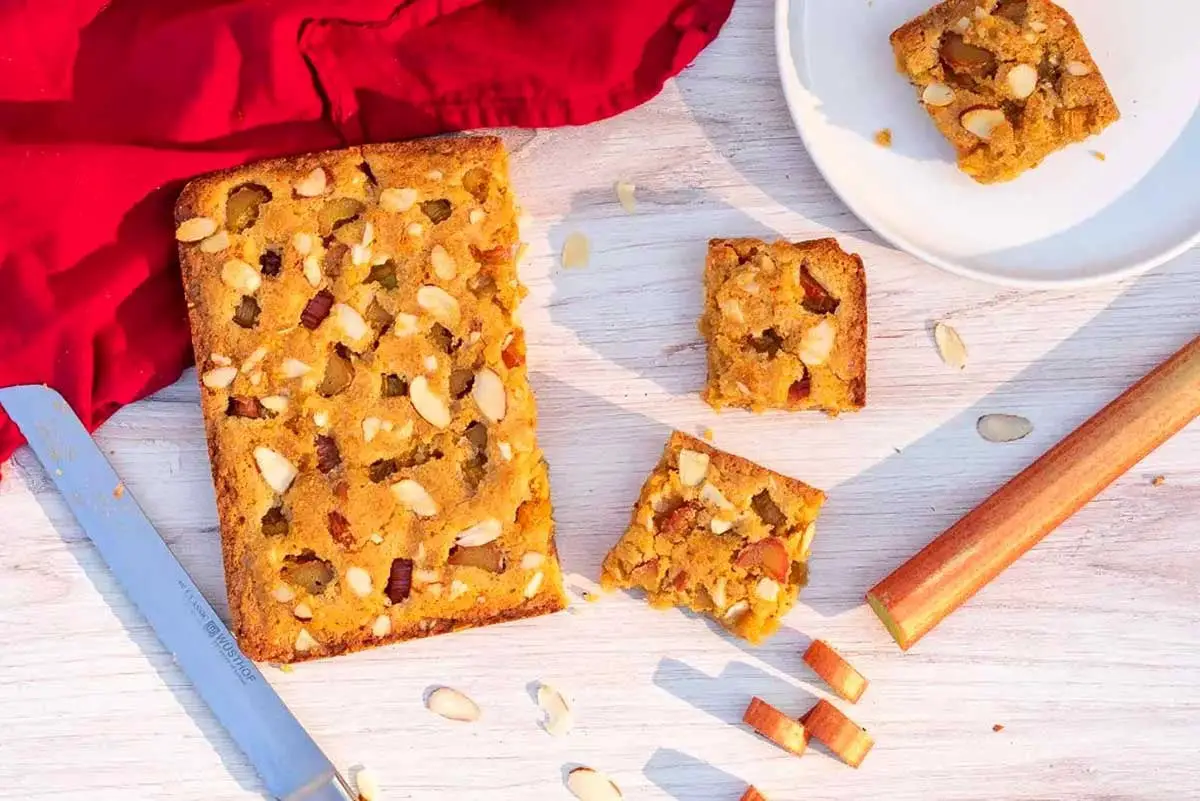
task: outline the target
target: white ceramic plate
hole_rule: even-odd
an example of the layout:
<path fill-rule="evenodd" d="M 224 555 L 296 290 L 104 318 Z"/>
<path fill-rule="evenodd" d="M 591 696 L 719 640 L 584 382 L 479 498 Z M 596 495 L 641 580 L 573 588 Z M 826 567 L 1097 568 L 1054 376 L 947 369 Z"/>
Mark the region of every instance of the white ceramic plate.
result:
<path fill-rule="evenodd" d="M 784 93 L 806 147 L 825 178 L 856 215 L 886 239 L 920 258 L 952 272 L 1002 284 L 1037 288 L 1082 286 L 1125 277 L 1161 264 L 1200 241 L 1200 1 L 1188 0 L 1059 0 L 1078 22 L 1124 116 L 1101 135 L 1047 158 L 1040 167 L 1007 184 L 980 186 L 956 169 L 953 150 L 937 131 L 905 78 L 896 72 L 888 35 L 899 25 L 934 4 L 931 0 L 777 0 L 776 42 Z M 892 148 L 875 145 L 875 133 L 887 127 L 893 134 Z"/>

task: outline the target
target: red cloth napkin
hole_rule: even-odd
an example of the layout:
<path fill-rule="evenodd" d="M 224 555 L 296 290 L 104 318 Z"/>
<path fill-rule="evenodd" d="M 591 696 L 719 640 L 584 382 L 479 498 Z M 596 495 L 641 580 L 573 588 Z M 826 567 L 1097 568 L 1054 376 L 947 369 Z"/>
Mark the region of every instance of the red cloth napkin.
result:
<path fill-rule="evenodd" d="M 615 114 L 650 99 L 716 36 L 734 0 L 292 0 L 0 0 L 0 279 L 0 386 L 45 382 L 62 393 L 91 430 L 122 406 L 173 382 L 193 358 L 173 242 L 172 207 L 180 188 L 191 176 L 269 156 L 482 127 L 576 125 Z M 0 462 L 23 441 L 12 422 L 0 410 Z"/>

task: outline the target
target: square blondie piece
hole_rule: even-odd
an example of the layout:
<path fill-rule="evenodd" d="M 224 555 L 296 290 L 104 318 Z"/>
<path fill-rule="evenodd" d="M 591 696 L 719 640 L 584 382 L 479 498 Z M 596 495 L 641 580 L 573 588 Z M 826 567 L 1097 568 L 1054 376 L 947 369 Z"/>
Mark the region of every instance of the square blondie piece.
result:
<path fill-rule="evenodd" d="M 196 179 L 185 188 L 176 207 L 177 234 L 217 500 L 233 629 L 244 652 L 253 659 L 290 662 L 560 610 L 566 606 L 555 549 L 546 464 L 535 438 L 536 406 L 527 378 L 523 333 L 513 317 L 523 293 L 514 262 L 517 231 L 505 151 L 499 139 L 467 137 L 375 145 L 263 162 Z"/>
<path fill-rule="evenodd" d="M 980 183 L 1005 182 L 1036 166 L 1051 153 L 1103 131 L 1120 117 L 1118 108 L 1071 15 L 1048 0 L 946 0 L 899 28 L 890 36 L 898 69 L 918 88 L 921 101 L 936 125 L 957 151 L 959 168 Z"/>
<path fill-rule="evenodd" d="M 867 315 L 865 273 L 861 257 L 844 252 L 833 238 L 794 243 L 781 240 L 770 244 L 754 238 L 710 240 L 706 265 L 706 302 L 699 328 L 708 341 L 708 379 L 701 397 L 716 409 L 728 406 L 751 409 L 822 410 L 832 415 L 862 408 L 866 400 L 866 359 Z"/>
<path fill-rule="evenodd" d="M 603 561 L 601 583 L 606 589 L 641 588 L 655 607 L 681 606 L 709 616 L 737 635 L 757 644 L 775 632 L 807 580 L 807 559 L 824 493 L 803 483 L 761 467 L 745 459 L 718 450 L 677 430 L 671 435 L 659 463 L 647 479 L 634 509 L 628 530 Z"/>

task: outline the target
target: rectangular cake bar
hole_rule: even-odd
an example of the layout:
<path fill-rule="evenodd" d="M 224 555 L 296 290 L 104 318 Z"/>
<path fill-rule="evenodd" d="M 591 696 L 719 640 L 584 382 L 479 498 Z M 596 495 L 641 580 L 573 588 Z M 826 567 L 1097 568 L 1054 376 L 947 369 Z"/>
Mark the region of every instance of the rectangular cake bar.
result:
<path fill-rule="evenodd" d="M 775 631 L 807 580 L 807 558 L 825 493 L 711 446 L 676 430 L 670 437 L 660 461 L 646 481 L 634 509 L 628 530 L 604 560 L 601 580 L 605 589 L 638 588 L 646 591 L 649 602 L 656 607 L 680 606 L 708 615 L 737 635 L 757 644 Z"/>
<path fill-rule="evenodd" d="M 708 382 L 701 397 L 716 409 L 731 406 L 759 411 L 767 409 L 797 410 L 818 409 L 831 414 L 861 409 L 866 401 L 867 308 L 865 274 L 861 257 L 844 252 L 833 238 L 794 243 L 781 240 L 770 244 L 756 238 L 710 240 L 705 273 L 706 302 L 699 328 L 708 341 Z"/>
<path fill-rule="evenodd" d="M 186 186 L 176 206 L 177 236 L 200 380 L 234 629 L 243 651 L 253 659 L 289 662 L 559 610 L 565 606 L 554 542 L 546 465 L 535 438 L 536 408 L 526 373 L 523 334 L 513 315 L 523 294 L 514 263 L 517 230 L 503 144 L 494 137 L 464 137 L 369 146 L 263 162 L 197 179 Z"/>

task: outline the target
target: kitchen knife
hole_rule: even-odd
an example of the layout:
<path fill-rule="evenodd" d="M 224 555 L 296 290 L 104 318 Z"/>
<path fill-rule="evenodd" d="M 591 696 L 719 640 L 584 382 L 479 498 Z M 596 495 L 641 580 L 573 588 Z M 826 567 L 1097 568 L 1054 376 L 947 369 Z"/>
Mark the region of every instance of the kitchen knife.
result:
<path fill-rule="evenodd" d="M 119 583 L 232 738 L 253 763 L 269 792 L 281 801 L 354 801 L 357 797 L 251 661 L 241 653 L 232 636 L 168 548 L 129 492 L 118 489 L 119 478 L 64 399 L 48 387 L 31 385 L 0 389 L 0 404 L 17 425 Z"/>

